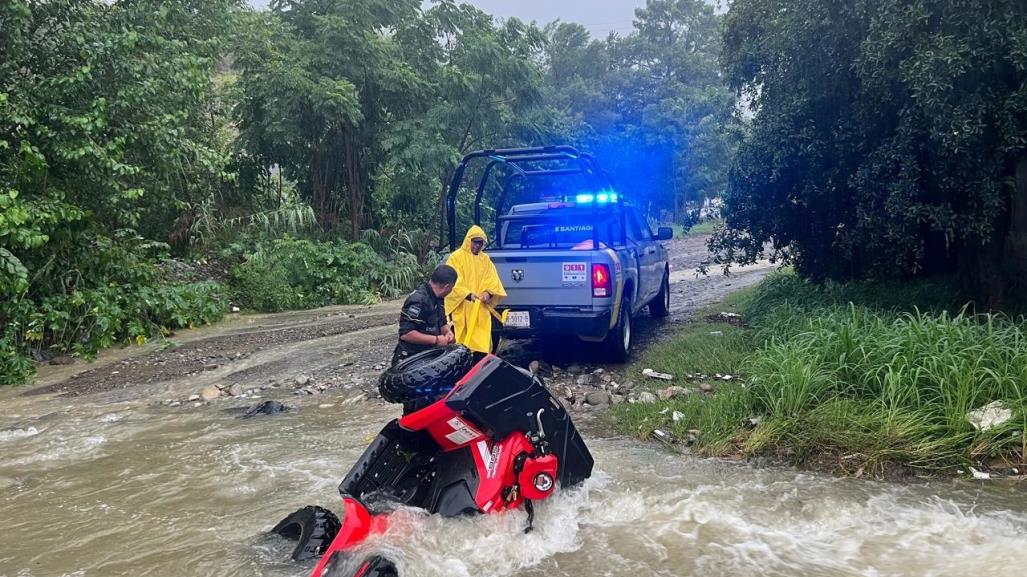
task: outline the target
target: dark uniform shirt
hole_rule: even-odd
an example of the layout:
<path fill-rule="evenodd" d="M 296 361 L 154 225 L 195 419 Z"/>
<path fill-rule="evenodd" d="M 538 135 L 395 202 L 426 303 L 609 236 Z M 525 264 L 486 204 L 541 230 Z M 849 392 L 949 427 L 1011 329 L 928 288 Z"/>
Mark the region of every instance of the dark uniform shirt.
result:
<path fill-rule="evenodd" d="M 443 299 L 437 298 L 429 284 L 424 283 L 408 296 L 402 307 L 399 323 L 399 333 L 400 337 L 412 331 L 416 331 L 429 335 L 441 335 L 446 319 Z M 408 357 L 433 348 L 433 345 L 421 345 L 410 343 L 400 340 L 395 349 L 392 361 L 393 366 Z"/>

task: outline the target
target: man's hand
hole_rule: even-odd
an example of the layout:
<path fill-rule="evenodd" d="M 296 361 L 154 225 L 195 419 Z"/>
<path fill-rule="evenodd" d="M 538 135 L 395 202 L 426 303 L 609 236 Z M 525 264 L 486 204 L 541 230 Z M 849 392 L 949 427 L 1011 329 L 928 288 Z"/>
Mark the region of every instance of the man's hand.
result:
<path fill-rule="evenodd" d="M 467 300 L 472 303 L 478 300 L 478 296 L 473 293 L 469 293 L 467 297 Z"/>
<path fill-rule="evenodd" d="M 487 304 L 491 302 L 492 296 L 488 291 L 486 291 L 482 293 L 481 297 L 480 297 L 483 302 Z"/>
<path fill-rule="evenodd" d="M 455 342 L 455 335 L 451 333 L 444 333 L 441 337 L 441 339 L 443 346 L 450 345 Z"/>

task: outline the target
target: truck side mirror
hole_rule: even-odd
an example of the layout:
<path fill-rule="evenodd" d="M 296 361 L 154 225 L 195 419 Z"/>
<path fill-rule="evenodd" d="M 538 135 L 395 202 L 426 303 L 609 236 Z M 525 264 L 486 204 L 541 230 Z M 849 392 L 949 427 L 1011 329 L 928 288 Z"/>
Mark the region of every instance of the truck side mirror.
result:
<path fill-rule="evenodd" d="M 670 227 L 659 227 L 656 237 L 656 240 L 662 241 L 671 240 L 673 237 L 673 229 Z"/>

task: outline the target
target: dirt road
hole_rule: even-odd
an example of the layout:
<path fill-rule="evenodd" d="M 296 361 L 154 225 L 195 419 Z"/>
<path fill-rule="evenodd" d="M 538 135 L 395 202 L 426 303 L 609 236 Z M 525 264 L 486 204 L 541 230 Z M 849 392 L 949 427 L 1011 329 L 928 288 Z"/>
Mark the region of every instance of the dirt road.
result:
<path fill-rule="evenodd" d="M 106 352 L 95 362 L 41 367 L 34 387 L 24 394 L 58 394 L 76 396 L 99 392 L 123 391 L 125 399 L 150 394 L 169 398 L 213 384 L 227 389 L 235 384 L 248 390 L 301 385 L 310 395 L 333 387 L 370 391 L 393 350 L 400 301 L 370 306 L 344 306 L 268 315 L 235 315 L 225 323 L 173 335 L 165 342 Z M 755 283 L 771 269 L 765 264 L 740 269 L 728 278 L 717 273 L 707 277 L 696 277 L 695 269 L 707 256 L 704 236 L 689 236 L 669 242 L 672 270 L 672 313 L 662 322 L 643 314 L 635 323 L 636 344 L 641 347 L 676 330 L 678 326 L 689 321 L 692 312 L 723 297 L 726 293 Z M 580 362 L 604 366 L 594 347 L 585 344 L 561 349 L 559 353 L 544 350 L 542 342 L 522 341 L 511 344 L 504 352 L 507 359 L 523 365 L 538 357 L 558 366 Z"/>

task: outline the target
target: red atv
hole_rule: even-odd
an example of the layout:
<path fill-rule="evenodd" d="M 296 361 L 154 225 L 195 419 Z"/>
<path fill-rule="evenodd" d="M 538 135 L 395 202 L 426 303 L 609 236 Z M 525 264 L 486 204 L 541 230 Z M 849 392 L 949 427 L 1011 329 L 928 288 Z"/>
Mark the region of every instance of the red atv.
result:
<path fill-rule="evenodd" d="M 273 528 L 273 532 L 299 541 L 291 557 L 301 561 L 320 557 L 311 577 L 386 577 L 399 575 L 394 564 L 380 555 L 356 560 L 351 552 L 370 535 L 386 531 L 389 511 L 398 505 L 416 507 L 448 517 L 499 512 L 524 506 L 528 514 L 528 532 L 534 517 L 533 503 L 550 497 L 558 487 L 569 488 L 590 477 L 594 461 L 565 410 L 535 375 L 491 355 L 473 365 L 472 353 L 460 345 L 417 354 L 383 373 L 379 388 L 386 401 L 408 404 L 427 399 L 427 405 L 387 424 L 340 484 L 344 513 L 341 522 L 330 510 L 310 505 L 293 513 Z"/>

